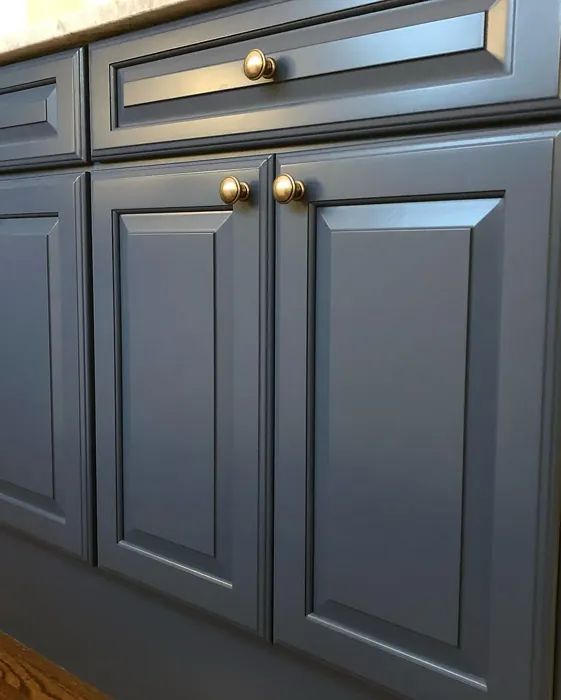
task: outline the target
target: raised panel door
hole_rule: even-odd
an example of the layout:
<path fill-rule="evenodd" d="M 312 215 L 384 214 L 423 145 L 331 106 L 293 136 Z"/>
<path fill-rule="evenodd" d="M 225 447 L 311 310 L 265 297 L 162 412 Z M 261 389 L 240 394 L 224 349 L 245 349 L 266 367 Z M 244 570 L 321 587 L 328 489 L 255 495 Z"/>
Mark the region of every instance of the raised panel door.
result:
<path fill-rule="evenodd" d="M 95 175 L 93 187 L 94 287 L 96 337 L 99 562 L 104 566 L 166 593 L 263 633 L 268 622 L 263 598 L 267 584 L 266 502 L 267 484 L 267 370 L 265 352 L 268 318 L 266 291 L 268 238 L 267 213 L 269 160 L 252 158 L 162 167 L 119 169 Z M 231 173 L 250 183 L 251 199 L 228 207 L 219 199 L 220 180 Z"/>
<path fill-rule="evenodd" d="M 422 700 L 466 700 L 486 696 L 493 700 L 528 700 L 534 697 L 552 648 L 551 560 L 539 540 L 545 536 L 555 500 L 540 501 L 540 484 L 549 480 L 553 468 L 541 446 L 546 376 L 552 361 L 547 344 L 548 273 L 550 262 L 550 196 L 555 137 L 526 135 L 517 140 L 486 138 L 408 142 L 279 156 L 279 170 L 306 183 L 305 200 L 277 206 L 274 640 L 307 652 L 411 698 Z"/>

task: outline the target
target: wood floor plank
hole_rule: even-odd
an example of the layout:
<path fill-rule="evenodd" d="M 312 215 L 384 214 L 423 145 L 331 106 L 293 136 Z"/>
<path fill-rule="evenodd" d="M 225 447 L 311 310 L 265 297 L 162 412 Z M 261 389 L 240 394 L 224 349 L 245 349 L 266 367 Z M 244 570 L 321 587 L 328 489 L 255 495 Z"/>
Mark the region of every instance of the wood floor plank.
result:
<path fill-rule="evenodd" d="M 81 681 L 66 671 L 7 635 L 0 633 L 0 700 L 108 700 L 108 697 L 93 687 Z"/>

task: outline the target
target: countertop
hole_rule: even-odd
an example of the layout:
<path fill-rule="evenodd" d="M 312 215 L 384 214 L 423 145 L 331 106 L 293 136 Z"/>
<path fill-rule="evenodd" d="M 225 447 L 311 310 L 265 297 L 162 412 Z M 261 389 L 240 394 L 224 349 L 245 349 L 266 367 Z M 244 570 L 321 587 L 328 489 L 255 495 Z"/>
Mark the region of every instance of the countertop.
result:
<path fill-rule="evenodd" d="M 0 26 L 0 63 L 8 63 L 75 46 L 104 37 L 174 19 L 207 10 L 232 4 L 240 0 L 2 0 L 10 5 L 2 8 L 3 17 Z M 41 3 L 33 6 L 33 2 Z"/>

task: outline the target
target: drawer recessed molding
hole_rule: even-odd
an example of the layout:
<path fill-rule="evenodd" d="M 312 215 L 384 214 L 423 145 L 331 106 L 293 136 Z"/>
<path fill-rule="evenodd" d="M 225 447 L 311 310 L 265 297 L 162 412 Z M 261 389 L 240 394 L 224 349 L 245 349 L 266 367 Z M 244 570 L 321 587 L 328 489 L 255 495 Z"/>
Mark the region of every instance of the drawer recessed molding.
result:
<path fill-rule="evenodd" d="M 508 0 L 499 0 L 489 10 L 376 32 L 368 28 L 372 22 L 363 23 L 368 33 L 281 51 L 270 55 L 278 63 L 278 83 L 359 69 L 370 68 L 416 60 L 477 51 L 487 52 L 503 63 L 506 57 L 508 12 Z M 123 82 L 122 87 L 122 104 L 125 108 L 146 104 L 263 85 L 272 82 L 263 78 L 250 84 L 243 71 L 244 48 L 239 60 Z"/>

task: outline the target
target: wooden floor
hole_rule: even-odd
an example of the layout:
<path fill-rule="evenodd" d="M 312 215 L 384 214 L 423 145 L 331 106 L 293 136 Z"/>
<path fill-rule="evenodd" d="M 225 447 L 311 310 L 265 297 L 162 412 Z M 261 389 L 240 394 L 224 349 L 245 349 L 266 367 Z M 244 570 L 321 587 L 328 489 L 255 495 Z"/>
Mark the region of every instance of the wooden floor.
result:
<path fill-rule="evenodd" d="M 0 700 L 108 700 L 108 697 L 33 651 L 29 649 L 10 637 L 0 633 Z"/>

